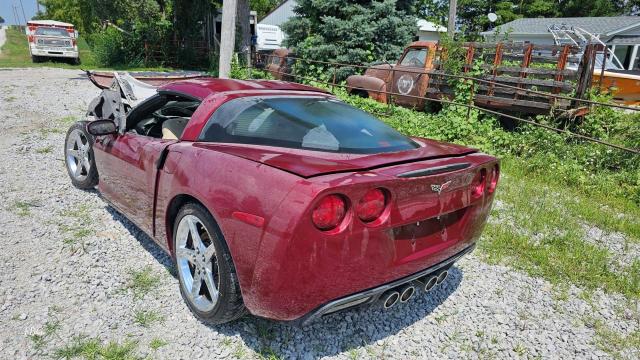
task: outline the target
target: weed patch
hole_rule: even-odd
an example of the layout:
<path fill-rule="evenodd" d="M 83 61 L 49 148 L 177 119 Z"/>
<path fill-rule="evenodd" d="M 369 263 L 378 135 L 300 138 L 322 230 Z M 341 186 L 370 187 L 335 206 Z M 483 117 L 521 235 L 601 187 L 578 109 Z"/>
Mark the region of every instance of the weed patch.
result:
<path fill-rule="evenodd" d="M 146 311 L 140 310 L 135 312 L 134 317 L 134 321 L 141 326 L 146 328 L 150 327 L 153 323 L 160 322 L 164 321 L 164 317 L 161 315 L 154 311 Z"/>
<path fill-rule="evenodd" d="M 134 298 L 142 298 L 149 293 L 154 290 L 159 286 L 160 280 L 160 276 L 154 274 L 152 268 L 148 266 L 141 269 L 143 270 L 135 271 L 133 270 L 129 272 L 130 277 L 126 288 L 132 291 Z"/>

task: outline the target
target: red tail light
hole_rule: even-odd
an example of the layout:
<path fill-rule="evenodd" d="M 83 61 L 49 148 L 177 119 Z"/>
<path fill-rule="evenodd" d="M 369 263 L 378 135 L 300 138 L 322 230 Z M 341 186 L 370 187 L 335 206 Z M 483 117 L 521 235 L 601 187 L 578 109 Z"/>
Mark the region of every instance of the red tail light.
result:
<path fill-rule="evenodd" d="M 75 46 L 76 46 L 77 42 L 78 41 L 74 38 L 73 40 L 72 38 L 72 45 Z"/>
<path fill-rule="evenodd" d="M 28 38 L 28 42 L 33 43 L 34 41 L 34 37 L 33 35 L 29 35 Z"/>
<path fill-rule="evenodd" d="M 483 196 L 486 185 L 486 169 L 481 169 L 475 176 L 471 185 L 471 195 L 473 199 L 477 199 Z"/>
<path fill-rule="evenodd" d="M 385 208 L 386 204 L 386 196 L 384 190 L 377 188 L 368 191 L 365 195 L 361 198 L 356 207 L 356 212 L 358 216 L 362 221 L 366 222 L 370 222 L 380 217 Z"/>
<path fill-rule="evenodd" d="M 488 191 L 489 193 L 493 193 L 496 189 L 499 178 L 499 167 L 500 166 L 496 165 L 492 168 L 490 176 Z"/>
<path fill-rule="evenodd" d="M 343 197 L 339 195 L 332 194 L 325 197 L 318 203 L 312 213 L 312 221 L 317 228 L 321 230 L 330 230 L 338 226 L 344 218 L 346 213 L 346 203 Z"/>

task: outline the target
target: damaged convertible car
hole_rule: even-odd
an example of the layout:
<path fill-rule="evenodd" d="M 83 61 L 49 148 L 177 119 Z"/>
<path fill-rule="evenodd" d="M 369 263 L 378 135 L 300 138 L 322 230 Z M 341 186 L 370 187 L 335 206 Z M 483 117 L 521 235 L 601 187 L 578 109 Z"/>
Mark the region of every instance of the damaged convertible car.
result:
<path fill-rule="evenodd" d="M 182 297 L 197 318 L 210 323 L 224 323 L 248 314 L 304 325 L 323 316 L 359 306 L 376 306 L 387 309 L 410 300 L 417 291 L 429 291 L 445 280 L 452 263 L 473 250 L 489 215 L 499 175 L 499 163 L 494 157 L 466 147 L 402 135 L 374 117 L 343 102 L 323 90 L 290 82 L 200 79 L 175 82 L 154 88 L 124 74 L 116 74 L 113 84 L 91 103 L 86 121 L 79 121 L 68 130 L 65 145 L 66 166 L 73 185 L 84 190 L 97 187 L 103 198 L 157 242 L 175 260 Z"/>

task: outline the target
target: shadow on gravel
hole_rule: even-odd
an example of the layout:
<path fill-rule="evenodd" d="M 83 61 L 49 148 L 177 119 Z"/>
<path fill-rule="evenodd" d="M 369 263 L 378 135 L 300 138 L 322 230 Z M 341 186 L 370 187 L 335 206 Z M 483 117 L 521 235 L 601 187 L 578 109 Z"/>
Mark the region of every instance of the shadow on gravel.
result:
<path fill-rule="evenodd" d="M 106 205 L 106 210 L 114 220 L 122 224 L 127 231 L 140 243 L 142 247 L 154 257 L 159 263 L 163 265 L 174 278 L 177 278 L 176 272 L 172 260 L 169 255 L 166 254 L 162 248 L 145 233 L 123 215 L 110 205 Z"/>
<path fill-rule="evenodd" d="M 417 293 L 412 300 L 404 304 L 399 304 L 386 311 L 374 305 L 327 316 L 303 328 L 295 327 L 284 323 L 248 316 L 241 319 L 235 323 L 219 326 L 209 326 L 211 329 L 229 336 L 239 335 L 250 348 L 267 358 L 274 354 L 277 358 L 299 358 L 310 359 L 335 355 L 352 349 L 377 343 L 383 347 L 387 337 L 398 333 L 412 324 L 422 319 L 432 312 L 457 290 L 463 278 L 463 272 L 454 265 L 449 270 L 449 275 L 444 283 L 428 293 L 422 291 Z M 438 326 L 437 321 L 428 326 Z"/>
<path fill-rule="evenodd" d="M 273 355 L 279 358 L 299 358 L 310 359 L 338 354 L 351 349 L 378 343 L 383 346 L 386 338 L 398 333 L 412 324 L 422 319 L 431 313 L 456 291 L 462 281 L 463 272 L 455 265 L 449 269 L 447 280 L 428 293 L 420 291 L 407 303 L 397 305 L 386 311 L 375 305 L 350 310 L 327 316 L 303 328 L 293 326 L 285 323 L 259 318 L 249 315 L 229 324 L 217 325 L 204 324 L 213 331 L 229 336 L 239 336 L 248 347 L 267 358 Z M 147 251 L 175 277 L 175 271 L 171 258 L 148 236 L 135 225 L 111 206 L 106 206 L 107 210 L 114 220 L 120 222 Z M 437 326 L 437 320 L 429 326 Z M 181 296 L 177 292 L 174 296 Z"/>

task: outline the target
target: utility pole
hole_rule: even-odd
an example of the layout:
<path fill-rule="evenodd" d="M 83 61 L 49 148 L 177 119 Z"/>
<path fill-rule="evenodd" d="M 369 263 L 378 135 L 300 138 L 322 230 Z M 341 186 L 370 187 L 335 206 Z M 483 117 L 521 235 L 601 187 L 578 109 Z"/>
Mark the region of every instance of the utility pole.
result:
<path fill-rule="evenodd" d="M 23 17 L 25 22 L 25 26 L 27 23 L 27 21 L 23 5 L 22 0 L 18 0 L 20 1 L 20 6 L 22 10 Z"/>
<path fill-rule="evenodd" d="M 453 39 L 455 32 L 456 15 L 457 5 L 457 0 L 449 0 L 449 13 L 447 30 L 448 36 L 452 39 Z"/>
<path fill-rule="evenodd" d="M 231 68 L 231 64 L 235 43 L 235 35 L 237 0 L 224 0 L 222 13 L 221 36 L 219 64 L 219 77 L 224 79 L 229 78 Z"/>
<path fill-rule="evenodd" d="M 21 21 L 19 18 L 15 4 L 12 4 L 12 8 L 13 12 L 15 25 L 18 26 L 20 25 Z"/>

